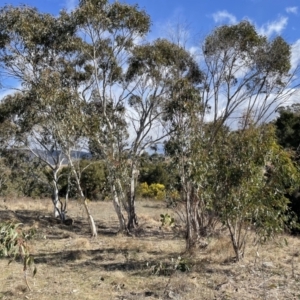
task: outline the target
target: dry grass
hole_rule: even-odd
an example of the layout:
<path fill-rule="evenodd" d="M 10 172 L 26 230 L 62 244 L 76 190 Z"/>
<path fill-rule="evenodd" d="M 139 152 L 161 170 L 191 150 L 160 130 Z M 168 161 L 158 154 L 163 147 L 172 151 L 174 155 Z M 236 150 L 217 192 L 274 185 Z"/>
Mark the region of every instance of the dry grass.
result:
<path fill-rule="evenodd" d="M 38 270 L 35 279 L 28 276 L 32 291 L 28 291 L 24 282 L 21 263 L 15 262 L 9 265 L 6 259 L 0 260 L 0 299 L 30 299 L 34 300 L 71 299 L 182 299 L 300 299 L 300 242 L 298 237 L 282 236 L 259 248 L 252 246 L 250 237 L 245 259 L 239 263 L 232 263 L 233 253 L 228 235 L 225 230 L 220 238 L 210 238 L 207 248 L 191 255 L 183 254 L 185 247 L 184 235 L 178 228 L 172 229 L 160 228 L 160 213 L 175 214 L 161 203 L 148 201 L 138 203 L 137 209 L 139 217 L 140 227 L 135 237 L 117 235 L 118 222 L 111 203 L 103 202 L 89 203 L 98 227 L 99 235 L 96 239 L 89 239 L 89 229 L 81 206 L 75 201 L 70 202 L 69 212 L 75 223 L 71 226 L 52 223 L 50 217 L 52 210 L 51 202 L 47 199 L 0 199 L 0 220 L 11 220 L 23 223 L 25 228 L 35 227 L 37 232 L 31 245 Z M 179 256 L 190 269 L 189 272 L 173 271 Z"/>

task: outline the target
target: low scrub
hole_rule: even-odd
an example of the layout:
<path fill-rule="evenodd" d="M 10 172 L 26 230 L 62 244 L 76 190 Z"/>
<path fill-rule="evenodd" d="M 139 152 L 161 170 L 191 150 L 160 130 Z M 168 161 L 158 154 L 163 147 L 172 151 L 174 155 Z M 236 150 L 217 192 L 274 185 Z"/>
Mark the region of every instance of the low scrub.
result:
<path fill-rule="evenodd" d="M 149 185 L 145 182 L 143 183 L 141 183 L 138 188 L 138 193 L 141 197 L 145 198 L 149 198 L 157 200 L 165 200 L 166 196 L 165 187 L 163 184 L 155 183 Z"/>

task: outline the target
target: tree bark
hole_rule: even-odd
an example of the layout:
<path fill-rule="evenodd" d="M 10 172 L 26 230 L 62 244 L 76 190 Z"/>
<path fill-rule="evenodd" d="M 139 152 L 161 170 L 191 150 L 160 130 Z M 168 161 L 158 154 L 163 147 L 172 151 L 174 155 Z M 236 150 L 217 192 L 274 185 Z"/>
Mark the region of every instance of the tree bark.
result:
<path fill-rule="evenodd" d="M 119 223 L 119 229 L 121 232 L 125 232 L 126 230 L 126 226 L 124 217 L 122 213 L 122 209 L 120 203 L 117 191 L 115 184 L 112 181 L 111 186 L 111 191 L 113 199 L 113 204 L 118 217 Z"/>
<path fill-rule="evenodd" d="M 135 200 L 136 184 L 136 180 L 137 170 L 135 164 L 132 165 L 130 180 L 130 188 L 128 192 L 128 222 L 127 226 L 128 230 L 131 230 L 137 227 L 138 226 L 138 222 L 135 207 Z"/>
<path fill-rule="evenodd" d="M 200 200 L 198 196 L 198 192 L 191 182 L 187 182 L 184 188 L 186 203 L 187 228 L 186 243 L 186 251 L 192 251 L 199 247 L 206 247 L 207 245 L 206 241 L 201 241 L 201 229 L 202 231 L 201 225 L 199 222 L 199 202 Z"/>
<path fill-rule="evenodd" d="M 61 204 L 59 200 L 58 180 L 57 176 L 58 170 L 53 169 L 52 172 L 53 172 L 52 177 L 53 175 L 52 188 L 52 200 L 54 207 L 54 217 L 57 218 L 59 217 L 63 223 L 64 219 L 64 213 L 63 215 Z"/>
<path fill-rule="evenodd" d="M 85 197 L 81 188 L 80 184 L 76 187 L 78 188 L 82 203 L 85 209 L 87 216 L 91 231 L 92 238 L 93 237 L 97 237 L 97 231 L 95 223 L 93 218 L 91 214 L 88 206 L 87 201 Z"/>
<path fill-rule="evenodd" d="M 71 167 L 73 174 L 74 174 L 76 183 L 77 189 L 78 192 L 87 215 L 88 221 L 90 226 L 91 234 L 92 237 L 97 237 L 97 231 L 95 223 L 93 218 L 88 207 L 88 205 L 85 197 L 80 184 L 80 180 L 75 168 L 71 159 L 71 155 L 68 155 L 69 163 Z"/>

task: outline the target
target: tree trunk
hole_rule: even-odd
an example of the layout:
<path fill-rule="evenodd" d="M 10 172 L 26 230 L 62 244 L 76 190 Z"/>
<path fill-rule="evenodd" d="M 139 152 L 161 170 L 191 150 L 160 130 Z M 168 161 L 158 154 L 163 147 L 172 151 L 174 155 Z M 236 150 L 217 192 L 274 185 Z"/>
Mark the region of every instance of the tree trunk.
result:
<path fill-rule="evenodd" d="M 57 176 L 58 170 L 52 170 L 53 174 L 52 173 L 53 178 L 52 195 L 52 200 L 54 207 L 54 217 L 56 218 L 60 218 L 62 222 L 65 220 L 62 210 L 61 202 L 59 200 L 58 180 Z"/>
<path fill-rule="evenodd" d="M 187 227 L 186 243 L 186 247 L 187 251 L 192 251 L 198 247 L 203 247 L 207 246 L 207 242 L 201 241 L 200 236 L 201 233 L 199 221 L 199 213 L 198 209 L 199 203 L 199 198 L 197 194 L 199 192 L 193 186 L 191 182 L 186 182 L 184 189 L 186 204 Z"/>
<path fill-rule="evenodd" d="M 129 212 L 128 200 L 124 193 L 123 189 L 120 178 L 115 180 L 117 186 L 116 187 L 116 188 L 118 192 L 119 197 L 121 200 L 121 204 L 122 204 L 124 208 L 127 213 Z"/>
<path fill-rule="evenodd" d="M 93 218 L 91 214 L 88 206 L 87 201 L 84 195 L 80 185 L 77 187 L 81 198 L 81 200 L 87 215 L 89 224 L 90 225 L 91 233 L 92 237 L 97 237 L 97 231 L 95 223 Z"/>
<path fill-rule="evenodd" d="M 91 234 L 92 237 L 97 237 L 97 231 L 95 223 L 93 218 L 88 207 L 88 205 L 85 197 L 80 184 L 80 180 L 75 168 L 71 159 L 71 155 L 68 156 L 68 157 L 71 168 L 75 177 L 77 190 L 81 199 L 81 201 L 83 205 L 87 215 L 88 221 L 90 226 Z"/>
<path fill-rule="evenodd" d="M 232 244 L 235 254 L 236 258 L 235 256 L 237 262 L 241 260 L 243 258 L 244 254 L 245 243 L 245 239 L 247 232 L 247 231 L 244 233 L 242 239 L 241 238 L 242 230 L 242 226 L 238 226 L 241 225 L 243 225 L 237 221 L 236 222 L 233 226 L 227 219 L 226 224 L 230 232 L 230 236 Z"/>
<path fill-rule="evenodd" d="M 235 235 L 230 234 L 231 239 L 233 247 L 235 254 L 237 263 L 239 261 L 240 261 L 243 255 L 244 254 L 240 251 L 239 246 L 234 236 Z"/>
<path fill-rule="evenodd" d="M 58 192 L 54 187 L 52 194 L 52 200 L 54 207 L 54 217 L 57 218 L 61 218 L 60 204 L 58 196 Z"/>
<path fill-rule="evenodd" d="M 82 193 L 83 198 L 82 199 L 84 208 L 85 208 L 86 213 L 88 217 L 89 225 L 90 225 L 91 233 L 92 237 L 97 237 L 97 231 L 94 220 L 91 214 L 87 204 L 87 200 L 84 197 Z"/>
<path fill-rule="evenodd" d="M 97 231 L 95 223 L 93 218 L 88 207 L 87 201 L 82 190 L 80 185 L 78 181 L 77 186 L 77 188 L 81 198 L 82 203 L 85 209 L 87 216 L 91 231 L 92 238 L 93 237 L 97 237 Z M 76 181 L 77 183 L 77 178 Z"/>
<path fill-rule="evenodd" d="M 186 192 L 185 198 L 186 204 L 186 212 L 187 222 L 186 227 L 187 225 L 186 231 L 187 229 L 186 240 L 186 250 L 189 251 L 194 245 L 194 238 L 192 222 L 191 217 L 191 209 L 190 196 L 187 190 Z"/>
<path fill-rule="evenodd" d="M 122 213 L 122 210 L 119 199 L 116 187 L 114 183 L 111 183 L 111 191 L 113 199 L 113 204 L 118 217 L 119 223 L 119 229 L 121 232 L 125 232 L 126 230 L 126 226 L 124 217 Z"/>
<path fill-rule="evenodd" d="M 137 170 L 134 163 L 132 166 L 132 167 L 130 179 L 130 188 L 128 192 L 128 222 L 127 226 L 128 230 L 131 230 L 137 227 L 138 226 L 138 222 L 135 207 L 135 202 L 136 182 Z"/>

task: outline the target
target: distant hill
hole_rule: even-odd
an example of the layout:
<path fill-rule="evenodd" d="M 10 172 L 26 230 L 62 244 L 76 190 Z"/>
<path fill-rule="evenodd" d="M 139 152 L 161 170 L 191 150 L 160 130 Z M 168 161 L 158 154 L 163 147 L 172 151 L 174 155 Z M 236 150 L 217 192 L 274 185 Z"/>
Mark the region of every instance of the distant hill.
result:
<path fill-rule="evenodd" d="M 54 164 L 54 161 L 61 153 L 62 152 L 57 150 L 49 151 L 39 149 L 33 149 L 34 152 L 41 158 L 45 160 L 50 164 Z M 71 151 L 71 155 L 72 159 L 76 160 L 87 159 L 91 159 L 93 155 L 89 152 L 83 151 L 79 151 L 73 150 L 75 151 Z M 35 156 L 30 150 L 26 149 L 11 149 L 10 152 L 14 152 L 21 153 L 27 156 L 29 160 L 33 159 L 36 157 Z M 63 164 L 68 164 L 68 160 L 66 156 L 64 154 L 63 157 L 64 161 Z"/>

